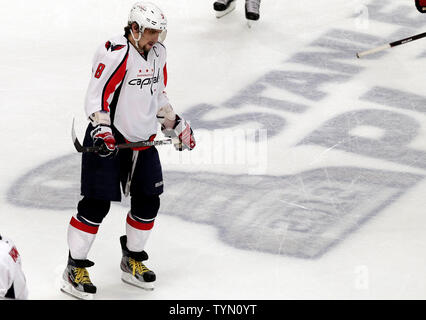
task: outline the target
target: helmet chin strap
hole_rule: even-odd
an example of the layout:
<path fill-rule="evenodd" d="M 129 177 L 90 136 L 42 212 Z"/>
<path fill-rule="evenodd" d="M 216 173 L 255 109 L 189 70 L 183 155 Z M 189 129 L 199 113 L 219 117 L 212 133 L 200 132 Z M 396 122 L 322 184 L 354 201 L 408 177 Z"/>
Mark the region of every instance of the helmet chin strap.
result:
<path fill-rule="evenodd" d="M 135 38 L 132 30 L 130 30 L 131 35 L 134 41 L 135 41 L 135 45 L 138 50 L 139 50 L 139 48 L 138 43 L 142 36 L 143 31 L 142 29 L 139 33 L 139 37 L 137 39 Z"/>

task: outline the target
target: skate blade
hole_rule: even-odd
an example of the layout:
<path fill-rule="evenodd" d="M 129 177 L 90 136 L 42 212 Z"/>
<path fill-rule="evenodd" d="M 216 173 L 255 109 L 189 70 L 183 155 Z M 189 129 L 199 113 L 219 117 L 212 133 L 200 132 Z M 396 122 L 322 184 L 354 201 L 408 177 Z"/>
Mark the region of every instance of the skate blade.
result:
<path fill-rule="evenodd" d="M 82 300 L 93 300 L 94 298 L 94 294 L 82 292 L 74 288 L 71 284 L 64 281 L 63 282 L 60 289 L 62 292 L 75 298 Z"/>
<path fill-rule="evenodd" d="M 257 24 L 259 20 L 255 20 L 245 19 L 247 20 L 247 24 L 248 28 L 252 28 L 253 27 Z"/>
<path fill-rule="evenodd" d="M 145 282 L 137 280 L 137 279 L 130 274 L 126 272 L 122 272 L 122 276 L 121 277 L 122 281 L 128 284 L 147 290 L 151 291 L 155 289 L 154 284 L 153 282 Z"/>
<path fill-rule="evenodd" d="M 215 11 L 216 17 L 218 19 L 228 14 L 234 10 L 236 6 L 236 1 L 232 1 L 234 2 L 231 2 L 228 8 L 222 11 Z"/>

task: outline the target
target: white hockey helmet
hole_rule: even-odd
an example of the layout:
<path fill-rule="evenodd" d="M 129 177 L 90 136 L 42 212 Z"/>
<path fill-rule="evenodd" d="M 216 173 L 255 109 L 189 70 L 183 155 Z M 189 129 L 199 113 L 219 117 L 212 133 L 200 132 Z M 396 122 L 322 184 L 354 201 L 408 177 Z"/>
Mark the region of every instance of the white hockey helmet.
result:
<path fill-rule="evenodd" d="M 139 30 L 142 34 L 146 28 L 158 30 L 162 31 L 159 37 L 159 41 L 164 41 L 167 31 L 167 20 L 161 9 L 154 4 L 150 2 L 138 2 L 133 5 L 129 14 L 128 21 L 129 26 L 135 21 L 139 26 Z"/>

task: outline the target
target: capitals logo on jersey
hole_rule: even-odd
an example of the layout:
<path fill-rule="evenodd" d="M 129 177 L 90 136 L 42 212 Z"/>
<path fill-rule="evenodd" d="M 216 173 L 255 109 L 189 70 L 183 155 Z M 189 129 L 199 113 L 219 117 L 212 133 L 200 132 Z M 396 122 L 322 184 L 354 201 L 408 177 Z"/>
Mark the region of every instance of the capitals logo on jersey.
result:
<path fill-rule="evenodd" d="M 154 75 L 151 77 L 147 77 L 143 79 L 139 78 L 133 79 L 128 82 L 129 85 L 135 85 L 140 87 L 140 89 L 143 89 L 144 86 L 150 86 L 151 88 L 151 95 L 153 94 L 152 87 L 152 85 L 158 83 L 160 78 L 159 71 L 158 69 L 158 72 L 156 76 Z"/>
<path fill-rule="evenodd" d="M 113 43 L 110 42 L 112 41 L 108 41 L 105 43 L 105 47 L 107 50 L 107 52 L 110 48 L 112 52 L 113 51 L 119 50 L 125 47 L 125 45 L 116 45 Z"/>
<path fill-rule="evenodd" d="M 141 90 L 145 86 L 149 86 L 151 95 L 153 95 L 155 90 L 153 90 L 153 85 L 159 82 L 160 78 L 160 70 L 155 67 L 155 59 L 154 61 L 154 65 L 152 71 L 156 70 L 157 69 L 157 75 L 153 74 L 148 74 L 148 73 L 144 75 L 143 74 L 139 75 L 138 73 L 138 78 L 132 79 L 128 82 L 129 85 L 134 86 L 139 86 Z M 148 68 L 146 71 L 149 72 Z M 141 74 L 141 70 L 139 70 L 140 72 Z M 148 76 L 146 77 L 143 76 Z"/>

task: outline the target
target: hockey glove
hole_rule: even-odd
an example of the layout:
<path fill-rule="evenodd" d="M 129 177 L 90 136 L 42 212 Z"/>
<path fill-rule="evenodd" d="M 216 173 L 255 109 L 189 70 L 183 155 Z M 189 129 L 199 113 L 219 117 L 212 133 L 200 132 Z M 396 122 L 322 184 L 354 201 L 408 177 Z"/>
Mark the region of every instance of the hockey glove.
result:
<path fill-rule="evenodd" d="M 187 150 L 191 150 L 195 148 L 196 144 L 194 136 L 193 131 L 188 122 L 176 115 L 176 119 L 174 127 L 172 129 L 168 129 L 162 126 L 162 131 L 165 136 L 172 138 L 175 148 L 180 151 L 187 149 Z"/>
<path fill-rule="evenodd" d="M 116 147 L 116 142 L 111 130 L 110 126 L 102 124 L 98 124 L 91 132 L 91 136 L 93 140 L 93 144 L 95 147 L 99 147 L 98 155 L 102 157 L 113 157 L 117 154 L 118 150 Z"/>

